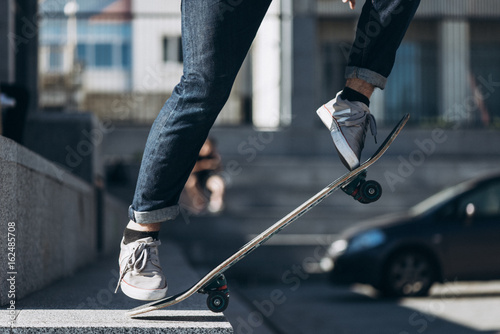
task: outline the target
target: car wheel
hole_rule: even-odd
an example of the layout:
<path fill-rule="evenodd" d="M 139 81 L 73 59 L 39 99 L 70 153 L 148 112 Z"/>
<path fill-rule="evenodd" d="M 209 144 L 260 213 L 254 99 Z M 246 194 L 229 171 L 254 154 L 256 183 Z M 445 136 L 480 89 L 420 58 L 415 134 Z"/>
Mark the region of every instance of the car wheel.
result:
<path fill-rule="evenodd" d="M 382 283 L 382 291 L 385 295 L 401 297 L 420 296 L 427 295 L 430 288 L 436 279 L 436 269 L 429 257 L 417 251 L 406 251 L 392 256 L 385 267 L 384 279 Z"/>

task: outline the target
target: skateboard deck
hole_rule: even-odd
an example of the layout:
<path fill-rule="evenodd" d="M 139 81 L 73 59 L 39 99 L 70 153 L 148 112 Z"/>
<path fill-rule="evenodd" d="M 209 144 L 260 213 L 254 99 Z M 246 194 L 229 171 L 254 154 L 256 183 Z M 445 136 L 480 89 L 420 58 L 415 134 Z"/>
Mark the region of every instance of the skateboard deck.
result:
<path fill-rule="evenodd" d="M 247 255 L 307 212 L 327 197 L 340 188 L 362 203 L 368 203 L 378 199 L 381 193 L 380 185 L 373 185 L 372 181 L 365 181 L 366 170 L 380 158 L 387 150 L 406 124 L 410 116 L 406 114 L 399 122 L 371 157 L 355 169 L 346 173 L 334 181 L 273 225 L 251 240 L 232 255 L 212 270 L 186 291 L 137 307 L 126 312 L 127 316 L 135 316 L 179 303 L 198 292 L 208 294 L 207 301 L 208 308 L 215 312 L 221 312 L 225 310 L 229 301 L 229 293 L 223 273 Z M 366 189 L 362 189 L 364 184 L 371 184 Z M 365 195 L 359 196 L 360 192 L 364 191 Z"/>

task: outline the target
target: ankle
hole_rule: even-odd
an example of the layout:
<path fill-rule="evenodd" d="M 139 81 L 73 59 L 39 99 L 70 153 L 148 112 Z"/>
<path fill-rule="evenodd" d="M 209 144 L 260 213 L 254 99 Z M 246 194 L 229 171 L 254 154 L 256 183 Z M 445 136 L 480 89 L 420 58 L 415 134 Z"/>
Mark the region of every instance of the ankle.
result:
<path fill-rule="evenodd" d="M 369 107 L 370 103 L 370 102 L 369 98 L 355 90 L 352 89 L 348 87 L 345 87 L 342 92 L 341 94 L 341 98 L 352 102 L 361 102 L 365 104 L 365 105 Z"/>
<path fill-rule="evenodd" d="M 127 228 L 124 230 L 123 237 L 123 242 L 125 245 L 138 240 L 150 237 L 154 240 L 159 240 L 159 231 L 138 231 Z"/>
<path fill-rule="evenodd" d="M 126 227 L 128 229 L 134 230 L 137 231 L 146 231 L 155 232 L 159 231 L 161 227 L 161 223 L 156 223 L 140 224 L 133 222 L 135 221 L 130 220 Z"/>
<path fill-rule="evenodd" d="M 369 99 L 373 93 L 375 86 L 361 79 L 357 78 L 348 78 L 346 82 L 345 86 L 365 96 Z"/>

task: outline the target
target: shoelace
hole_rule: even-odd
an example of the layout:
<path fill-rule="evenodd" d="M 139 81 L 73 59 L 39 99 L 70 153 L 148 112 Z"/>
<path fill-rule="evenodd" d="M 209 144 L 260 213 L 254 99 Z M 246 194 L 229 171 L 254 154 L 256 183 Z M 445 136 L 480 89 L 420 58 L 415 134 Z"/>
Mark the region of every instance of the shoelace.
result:
<path fill-rule="evenodd" d="M 148 260 L 150 256 L 150 247 L 156 246 L 157 248 L 161 243 L 158 239 L 157 241 L 145 242 L 139 242 L 137 248 L 131 253 L 126 261 L 126 265 L 121 274 L 116 287 L 115 292 L 116 293 L 124 276 L 127 272 L 132 271 L 139 273 L 144 269 L 147 264 Z"/>
<path fill-rule="evenodd" d="M 352 112 L 352 108 L 350 117 L 337 119 L 338 123 L 345 126 L 354 126 L 362 124 L 367 117 L 370 128 L 370 131 L 375 140 L 375 143 L 378 143 L 376 138 L 377 134 L 377 128 L 375 119 L 373 115 L 369 112 L 364 111 L 360 111 L 360 110 Z"/>

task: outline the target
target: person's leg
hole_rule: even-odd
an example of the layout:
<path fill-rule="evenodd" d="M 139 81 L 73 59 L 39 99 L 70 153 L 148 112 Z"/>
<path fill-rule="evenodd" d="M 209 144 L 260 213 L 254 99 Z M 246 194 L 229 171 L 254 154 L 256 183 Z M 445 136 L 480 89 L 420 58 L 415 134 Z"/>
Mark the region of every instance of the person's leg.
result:
<path fill-rule="evenodd" d="M 351 48 L 346 74 L 347 79 L 354 78 L 359 79 L 373 86 L 383 89 L 394 65 L 397 50 L 419 5 L 420 0 L 373 0 L 371 1 L 366 1 L 363 7 L 361 15 L 357 25 L 356 36 Z"/>
<path fill-rule="evenodd" d="M 184 70 L 183 76 L 160 112 L 153 125 L 148 138 L 140 170 L 133 202 L 129 210 L 130 223 L 124 234 L 124 241 L 128 235 L 138 235 L 134 229 L 144 229 L 153 234 L 159 230 L 161 222 L 175 218 L 178 213 L 178 199 L 196 161 L 199 151 L 206 139 L 209 131 L 228 97 L 234 80 L 254 38 L 271 0 L 243 0 L 234 5 L 220 0 L 182 0 L 182 35 Z M 156 276 L 161 276 L 162 280 L 156 280 L 157 287 L 149 286 L 149 275 L 141 275 L 142 270 L 137 270 L 136 265 L 127 265 L 128 259 L 140 256 L 129 249 L 133 243 L 122 242 L 122 254 L 120 255 L 121 281 L 122 290 L 128 295 L 137 299 L 157 299 L 166 293 L 166 284 L 158 262 L 152 270 Z M 136 280 L 133 287 L 126 280 Z M 153 253 L 157 253 L 156 246 L 152 245 Z M 152 295 L 147 291 L 160 291 Z"/>
<path fill-rule="evenodd" d="M 189 177 L 182 192 L 180 197 L 179 202 L 182 208 L 192 214 L 197 215 L 202 213 L 205 209 L 207 205 L 208 199 L 204 194 L 199 183 L 197 175 L 192 173 Z"/>
<path fill-rule="evenodd" d="M 368 126 L 370 126 L 371 132 L 376 137 L 376 126 L 374 117 L 370 114 L 369 105 L 371 95 L 376 87 L 383 89 L 394 64 L 396 52 L 416 11 L 420 0 L 374 0 L 365 2 L 357 27 L 356 34 L 350 53 L 348 65 L 346 69 L 346 83 L 344 89 L 333 99 L 318 109 L 317 112 L 323 122 L 330 131 L 336 149 L 344 165 L 351 170 L 359 166 L 361 153 L 363 148 Z"/>
<path fill-rule="evenodd" d="M 136 190 L 130 213 L 131 220 L 141 224 L 165 221 L 176 216 L 178 198 L 195 163 L 200 150 L 207 137 L 208 133 L 229 95 L 233 82 L 270 3 L 270 0 L 241 0 L 237 6 L 231 7 L 224 1 L 212 1 L 184 0 L 182 6 L 183 17 L 182 36 L 184 60 L 184 73 L 181 80 L 164 106 L 154 123 L 147 142 L 137 184 Z"/>
<path fill-rule="evenodd" d="M 222 211 L 224 206 L 225 183 L 223 179 L 220 175 L 212 175 L 207 179 L 206 184 L 206 188 L 210 191 L 210 195 L 208 207 L 208 211 L 212 213 L 218 213 Z"/>

